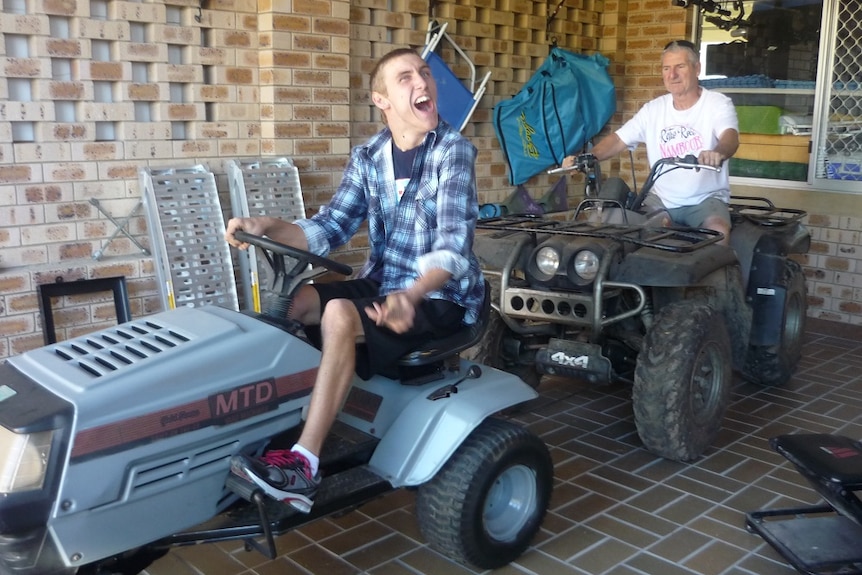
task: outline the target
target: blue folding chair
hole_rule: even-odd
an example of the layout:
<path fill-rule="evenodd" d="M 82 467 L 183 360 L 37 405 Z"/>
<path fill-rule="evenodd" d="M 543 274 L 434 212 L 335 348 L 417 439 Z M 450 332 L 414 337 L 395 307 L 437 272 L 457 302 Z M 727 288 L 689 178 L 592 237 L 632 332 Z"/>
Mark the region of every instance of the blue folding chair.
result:
<path fill-rule="evenodd" d="M 477 88 L 476 83 L 476 68 L 472 61 L 467 55 L 446 32 L 448 23 L 439 24 L 431 21 L 426 37 L 426 44 L 420 56 L 428 63 L 438 89 L 438 112 L 445 121 L 460 131 L 466 126 L 485 91 L 491 72 L 487 72 Z M 468 85 L 456 76 L 445 62 L 435 51 L 443 38 L 449 43 L 457 54 L 465 60 L 470 70 L 470 77 Z"/>

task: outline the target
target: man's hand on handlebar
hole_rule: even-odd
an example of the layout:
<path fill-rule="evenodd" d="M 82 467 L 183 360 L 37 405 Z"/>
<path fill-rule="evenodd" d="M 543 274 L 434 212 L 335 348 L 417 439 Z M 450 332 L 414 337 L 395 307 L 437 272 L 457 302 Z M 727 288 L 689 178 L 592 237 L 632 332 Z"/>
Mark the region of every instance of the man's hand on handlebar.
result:
<path fill-rule="evenodd" d="M 569 173 L 568 172 L 578 171 L 586 173 L 593 165 L 596 160 L 594 155 L 586 152 L 585 154 L 571 155 L 564 158 L 560 167 L 548 170 L 547 174 Z"/>
<path fill-rule="evenodd" d="M 717 166 L 710 165 L 702 162 L 699 157 L 690 154 L 683 157 L 671 157 L 660 160 L 660 162 L 682 168 L 698 170 L 703 169 L 718 172 L 721 168 L 721 163 Z"/>
<path fill-rule="evenodd" d="M 697 160 L 699 164 L 710 166 L 714 168 L 720 168 L 725 159 L 723 155 L 719 152 L 714 150 L 702 150 L 698 156 Z"/>

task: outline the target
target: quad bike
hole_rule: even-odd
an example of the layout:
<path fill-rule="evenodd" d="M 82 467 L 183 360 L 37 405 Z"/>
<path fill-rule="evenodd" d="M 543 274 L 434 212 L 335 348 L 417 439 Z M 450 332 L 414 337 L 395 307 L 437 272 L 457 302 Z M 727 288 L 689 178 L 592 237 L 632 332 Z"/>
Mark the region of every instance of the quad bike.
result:
<path fill-rule="evenodd" d="M 660 225 L 665 212 L 650 214 L 639 211 L 645 196 L 661 175 L 675 169 L 715 169 L 698 163 L 694 157 L 662 159 L 654 165 L 640 193 L 635 195 L 621 179 L 609 179 L 601 186 L 596 158 L 589 154 L 578 156 L 574 168 L 587 173 L 588 194 L 568 221 L 526 215 L 480 220 L 474 248 L 486 275 L 493 280 L 494 310 L 483 339 L 464 356 L 514 373 L 533 386 L 543 374 L 574 377 L 600 384 L 621 380 L 631 384 L 635 422 L 641 441 L 650 450 L 671 460 L 690 461 L 702 455 L 718 433 L 729 398 L 733 370 L 764 385 L 781 385 L 789 379 L 799 358 L 807 301 L 802 268 L 788 255 L 807 252 L 811 238 L 801 223 L 804 211 L 777 208 L 765 198 L 735 198 L 730 206 L 733 226 L 729 247 L 719 244 L 724 235 L 711 230 Z"/>
<path fill-rule="evenodd" d="M 322 454 L 323 482 L 309 515 L 266 497 L 251 484 L 229 473 L 229 458 L 240 452 L 258 454 L 267 446 L 289 446 L 298 433 L 321 356 L 307 338 L 302 325 L 284 318 L 296 289 L 328 269 L 348 276 L 349 266 L 242 232 L 237 237 L 265 250 L 280 296 L 265 314 L 241 313 L 216 307 L 178 308 L 9 358 L 0 368 L 0 571 L 5 575 L 136 574 L 173 546 L 240 539 L 272 558 L 277 556 L 273 536 L 328 514 L 347 510 L 395 488 L 416 488 L 418 524 L 430 544 L 448 557 L 483 570 L 506 565 L 525 550 L 543 520 L 551 493 L 553 468 L 547 447 L 539 438 L 497 413 L 535 397 L 536 392 L 511 374 L 460 359 L 457 353 L 479 341 L 491 309 L 487 304 L 478 324 L 446 339 L 435 341 L 401 359 L 401 381 L 376 376 L 365 382 L 357 377 Z"/>

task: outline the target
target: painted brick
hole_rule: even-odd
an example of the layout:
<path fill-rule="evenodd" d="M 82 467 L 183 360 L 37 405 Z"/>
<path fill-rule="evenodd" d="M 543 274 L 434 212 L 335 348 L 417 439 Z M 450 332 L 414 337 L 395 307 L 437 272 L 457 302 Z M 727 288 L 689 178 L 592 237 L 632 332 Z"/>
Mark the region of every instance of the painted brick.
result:
<path fill-rule="evenodd" d="M 10 102 L 5 105 L 0 105 L 0 120 L 11 121 L 49 121 L 53 120 L 54 107 L 49 105 L 37 102 L 15 102 L 14 104 Z"/>
<path fill-rule="evenodd" d="M 405 28 L 410 21 L 410 15 L 403 13 L 395 13 L 387 11 L 377 10 L 372 10 L 372 25 L 381 26 L 389 28 Z"/>
<path fill-rule="evenodd" d="M 255 71 L 247 68 L 228 68 L 225 73 L 225 80 L 230 83 L 237 84 L 250 84 L 254 81 Z"/>
<path fill-rule="evenodd" d="M 16 161 L 28 163 L 43 162 L 48 160 L 57 161 L 66 161 L 71 160 L 71 147 L 67 144 L 50 142 L 50 138 L 46 138 L 46 142 L 41 144 L 19 144 L 16 149 Z"/>
<path fill-rule="evenodd" d="M 293 48 L 301 51 L 305 50 L 315 52 L 326 52 L 330 50 L 331 46 L 331 42 L 330 38 L 324 36 L 314 35 L 295 34 L 293 37 Z"/>
<path fill-rule="evenodd" d="M 33 332 L 35 323 L 32 314 L 30 315 L 21 315 L 10 317 L 0 318 L 0 335 L 5 336 L 9 336 L 15 334 Z"/>
<path fill-rule="evenodd" d="M 153 33 L 156 38 L 169 44 L 188 46 L 197 46 L 201 44 L 200 35 L 200 30 L 197 28 L 177 26 L 163 26 L 157 25 L 153 27 Z"/>
<path fill-rule="evenodd" d="M 350 33 L 350 22 L 344 19 L 329 18 L 323 17 L 317 17 L 313 19 L 313 31 L 318 34 L 323 34 L 329 36 L 337 36 L 348 37 Z"/>
<path fill-rule="evenodd" d="M 324 103 L 331 104 L 347 104 L 350 100 L 350 94 L 348 89 L 330 89 L 318 88 L 313 90 L 313 101 L 318 104 Z"/>
<path fill-rule="evenodd" d="M 147 43 L 118 43 L 119 60 L 125 62 L 165 62 L 169 59 L 167 58 L 168 50 L 167 45 Z"/>
<path fill-rule="evenodd" d="M 349 70 L 349 58 L 343 55 L 321 54 L 315 54 L 313 57 L 315 67 L 323 69 L 340 70 Z"/>
<path fill-rule="evenodd" d="M 290 123 L 278 124 L 275 125 L 274 137 L 281 138 L 306 138 L 312 136 L 312 124 L 309 122 L 288 122 Z"/>
<path fill-rule="evenodd" d="M 202 69 L 199 66 L 187 65 L 155 65 L 156 75 L 156 80 L 177 83 L 182 83 L 203 82 Z"/>
<path fill-rule="evenodd" d="M 330 2 L 323 0 L 293 0 L 293 11 L 297 14 L 305 14 L 315 16 L 331 16 L 331 6 Z"/>
<path fill-rule="evenodd" d="M 0 32 L 12 34 L 35 35 L 44 36 L 48 34 L 49 28 L 49 21 L 46 15 L 24 15 L 0 13 Z"/>
<path fill-rule="evenodd" d="M 9 247 L 0 250 L 0 263 L 5 267 L 11 268 L 25 266 L 36 266 L 48 263 L 47 247 L 43 245 L 38 246 L 24 246 L 19 248 Z"/>
<path fill-rule="evenodd" d="M 126 142 L 126 149 L 127 152 L 126 157 L 130 159 L 148 160 L 155 159 L 168 159 L 172 157 L 172 147 L 170 141 L 152 141 L 148 142 Z"/>
<path fill-rule="evenodd" d="M 272 29 L 277 31 L 296 32 L 310 32 L 312 28 L 312 18 L 308 16 L 304 16 L 295 14 L 277 14 L 272 16 Z"/>
<path fill-rule="evenodd" d="M 45 163 L 43 166 L 44 178 L 46 182 L 64 182 L 88 180 L 92 180 L 97 178 L 96 164 L 81 162 L 69 162 L 67 163 Z"/>
<path fill-rule="evenodd" d="M 0 294 L 6 295 L 23 293 L 31 290 L 30 276 L 29 273 L 13 272 L 8 272 L 0 274 Z"/>
<path fill-rule="evenodd" d="M 10 166 L 0 166 L 0 184 L 7 183 L 25 183 L 30 181 L 34 170 L 34 166 L 22 165 L 12 165 Z"/>
<path fill-rule="evenodd" d="M 163 104 L 162 106 L 166 114 L 165 116 L 168 121 L 188 121 L 204 118 L 203 107 L 197 104 Z"/>
<path fill-rule="evenodd" d="M 34 97 L 40 97 L 43 93 L 46 99 L 53 100 L 84 100 L 93 98 L 92 91 L 86 83 L 71 81 L 67 82 L 51 81 L 36 81 L 34 84 Z"/>
<path fill-rule="evenodd" d="M 137 101 L 156 101 L 161 99 L 161 88 L 159 84 L 153 83 L 148 83 L 144 84 L 138 83 L 129 83 L 126 91 L 128 100 Z"/>

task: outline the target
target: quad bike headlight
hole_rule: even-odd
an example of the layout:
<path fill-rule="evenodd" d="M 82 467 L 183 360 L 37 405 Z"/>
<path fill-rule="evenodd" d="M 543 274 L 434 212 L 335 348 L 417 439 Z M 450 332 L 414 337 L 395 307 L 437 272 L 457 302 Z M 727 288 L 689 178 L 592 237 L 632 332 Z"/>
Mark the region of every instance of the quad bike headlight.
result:
<path fill-rule="evenodd" d="M 588 250 L 580 250 L 575 256 L 573 262 L 573 268 L 576 275 L 583 280 L 588 281 L 593 281 L 598 274 L 600 263 L 600 258 L 595 252 Z"/>
<path fill-rule="evenodd" d="M 47 431 L 28 434 L 18 434 L 0 426 L 0 494 L 7 494 L 30 490 L 36 490 L 42 487 L 45 479 L 47 464 L 53 437 L 53 431 Z"/>
<path fill-rule="evenodd" d="M 559 251 L 555 248 L 546 246 L 538 250 L 535 257 L 535 263 L 538 270 L 542 273 L 548 276 L 553 276 L 559 268 L 561 259 Z"/>

